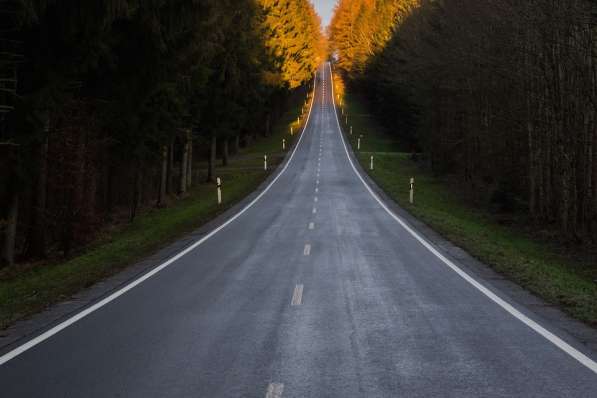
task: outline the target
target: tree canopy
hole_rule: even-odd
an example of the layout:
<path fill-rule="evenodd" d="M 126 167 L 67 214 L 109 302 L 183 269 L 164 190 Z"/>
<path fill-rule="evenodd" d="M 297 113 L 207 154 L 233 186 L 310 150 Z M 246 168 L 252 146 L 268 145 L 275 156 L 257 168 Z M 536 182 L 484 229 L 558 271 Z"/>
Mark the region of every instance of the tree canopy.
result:
<path fill-rule="evenodd" d="M 326 50 L 323 35 L 321 35 L 321 21 L 308 0 L 258 0 L 266 14 L 264 25 L 266 39 L 265 43 L 270 57 L 274 60 L 274 75 L 270 76 L 275 83 L 288 87 L 294 88 L 299 86 L 313 75 L 316 69 L 323 60 Z"/>
<path fill-rule="evenodd" d="M 597 82 L 596 2 L 587 0 L 540 0 L 526 1 L 504 0 L 340 0 L 330 28 L 330 44 L 336 60 L 350 87 L 365 94 L 382 120 L 405 144 L 408 150 L 423 150 L 434 172 L 456 174 L 477 199 L 501 203 L 500 207 L 513 208 L 524 207 L 538 223 L 557 226 L 566 238 L 580 240 L 597 236 Z"/>
<path fill-rule="evenodd" d="M 17 82 L 0 97 L 0 142 L 14 161 L 0 172 L 4 190 L 0 194 L 3 211 L 18 196 L 20 200 L 19 235 L 25 252 L 38 245 L 40 234 L 70 242 L 101 221 L 122 198 L 137 204 L 142 191 L 155 192 L 157 174 L 163 161 L 169 173 L 173 164 L 188 159 L 193 145 L 200 158 L 207 151 L 216 152 L 233 137 L 245 138 L 262 131 L 289 95 L 306 84 L 313 76 L 325 48 L 320 22 L 308 0 L 60 0 L 6 0 L 0 5 L 3 27 L 0 37 L 0 82 Z M 118 195 L 113 190 L 126 191 Z"/>

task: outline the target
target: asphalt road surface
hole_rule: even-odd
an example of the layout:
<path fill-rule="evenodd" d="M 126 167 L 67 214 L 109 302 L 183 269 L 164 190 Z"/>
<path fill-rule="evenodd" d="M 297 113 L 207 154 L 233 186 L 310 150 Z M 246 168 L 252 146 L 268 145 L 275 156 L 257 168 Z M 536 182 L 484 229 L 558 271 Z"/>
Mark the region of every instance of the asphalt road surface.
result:
<path fill-rule="evenodd" d="M 578 342 L 549 333 L 549 327 L 534 322 L 532 312 L 508 303 L 453 263 L 388 212 L 365 185 L 350 162 L 335 116 L 329 66 L 321 67 L 316 80 L 316 94 L 308 124 L 290 162 L 275 181 L 250 207 L 195 247 L 104 302 L 2 358 L 0 368 L 0 397 L 21 397 L 387 397 L 597 397 L 597 366 Z"/>

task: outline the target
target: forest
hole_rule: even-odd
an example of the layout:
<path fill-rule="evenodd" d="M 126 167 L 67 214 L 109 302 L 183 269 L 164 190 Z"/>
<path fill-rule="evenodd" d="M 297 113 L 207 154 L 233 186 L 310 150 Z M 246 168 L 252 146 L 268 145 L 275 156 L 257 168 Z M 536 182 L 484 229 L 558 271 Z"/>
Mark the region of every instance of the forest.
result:
<path fill-rule="evenodd" d="M 288 97 L 299 90 L 305 91 L 327 50 L 318 17 L 309 0 L 10 0 L 0 2 L 0 185 L 0 226 L 2 265 L 47 257 L 50 250 L 66 256 L 93 239 L 94 234 L 124 208 L 132 222 L 141 206 L 160 206 L 183 195 L 200 178 L 213 179 L 214 162 L 224 163 L 241 147 L 249 145 L 259 135 L 268 135 L 270 127 L 283 110 Z M 208 165 L 202 174 L 196 173 L 197 162 Z"/>
<path fill-rule="evenodd" d="M 330 48 L 337 66 L 350 89 L 363 95 L 390 132 L 400 138 L 405 151 L 420 155 L 435 174 L 455 176 L 458 189 L 466 191 L 477 200 L 501 211 L 528 214 L 529 222 L 538 229 L 546 227 L 554 230 L 562 240 L 573 243 L 594 242 L 597 236 L 597 2 L 590 0 L 436 0 L 339 0 L 329 31 Z"/>

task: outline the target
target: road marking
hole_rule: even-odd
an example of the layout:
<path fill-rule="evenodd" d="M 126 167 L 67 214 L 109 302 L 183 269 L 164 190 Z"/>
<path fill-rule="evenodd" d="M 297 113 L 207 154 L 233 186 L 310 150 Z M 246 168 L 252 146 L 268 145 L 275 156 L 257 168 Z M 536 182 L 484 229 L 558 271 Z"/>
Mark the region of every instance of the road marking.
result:
<path fill-rule="evenodd" d="M 499 306 L 540 335 L 573 358 L 592 371 L 597 375 L 597 363 L 593 360 L 567 343 L 559 337 L 525 315 L 468 274 L 447 258 L 436 249 L 404 221 L 390 210 L 387 206 L 371 188 L 365 181 L 356 168 L 351 158 L 346 144 L 342 134 L 337 112 L 334 112 L 342 143 L 349 162 L 354 172 L 371 195 L 389 215 L 423 246 L 431 252 L 447 266 L 455 272 L 462 278 Z M 335 108 L 335 100 L 333 96 L 333 84 L 332 87 L 332 97 Z M 331 75 L 332 73 L 330 64 L 328 64 Z"/>
<path fill-rule="evenodd" d="M 309 244 L 305 244 L 304 250 L 304 254 L 305 256 L 309 256 L 311 251 L 311 245 Z"/>
<path fill-rule="evenodd" d="M 315 100 L 315 94 L 311 102 L 307 118 L 298 141 L 288 160 L 281 170 L 271 182 L 250 202 L 238 212 L 218 227 L 214 229 L 206 235 L 185 249 L 126 285 L 98 302 L 77 313 L 76 314 L 12 350 L 0 356 L 0 366 L 41 343 L 63 330 L 108 304 L 129 291 L 155 275 L 202 244 L 237 219 L 253 206 L 264 196 L 286 171 L 291 163 L 301 143 L 305 132 L 308 126 Z"/>
<path fill-rule="evenodd" d="M 313 230 L 314 228 L 314 222 L 310 222 L 308 228 L 310 229 L 308 230 Z"/>
<path fill-rule="evenodd" d="M 317 179 L 316 184 L 319 184 L 319 179 Z"/>
<path fill-rule="evenodd" d="M 313 214 L 316 214 L 317 213 L 317 209 L 314 207 L 312 211 Z"/>
<path fill-rule="evenodd" d="M 314 202 L 318 202 L 318 198 L 316 195 L 314 198 Z"/>
<path fill-rule="evenodd" d="M 281 398 L 284 388 L 284 384 L 280 383 L 270 383 L 268 386 L 265 398 Z"/>
<path fill-rule="evenodd" d="M 318 193 L 318 188 L 315 188 L 315 192 Z"/>
<path fill-rule="evenodd" d="M 302 304 L 303 286 L 302 284 L 297 284 L 295 287 L 292 298 L 291 305 L 292 306 L 297 306 Z"/>

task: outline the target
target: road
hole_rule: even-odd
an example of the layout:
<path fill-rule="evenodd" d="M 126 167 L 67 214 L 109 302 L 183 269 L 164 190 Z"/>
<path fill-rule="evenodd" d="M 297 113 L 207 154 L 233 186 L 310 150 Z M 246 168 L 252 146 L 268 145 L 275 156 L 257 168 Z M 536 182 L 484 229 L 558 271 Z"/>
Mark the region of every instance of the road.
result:
<path fill-rule="evenodd" d="M 309 122 L 288 165 L 263 194 L 230 222 L 167 264 L 85 313 L 6 357 L 0 367 L 0 396 L 8 397 L 355 397 L 596 397 L 597 381 L 595 363 L 578 342 L 562 339 L 533 321 L 532 311 L 517 308 L 458 267 L 394 216 L 371 194 L 351 164 L 335 117 L 329 66 L 321 67 Z"/>

